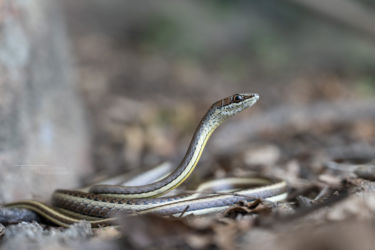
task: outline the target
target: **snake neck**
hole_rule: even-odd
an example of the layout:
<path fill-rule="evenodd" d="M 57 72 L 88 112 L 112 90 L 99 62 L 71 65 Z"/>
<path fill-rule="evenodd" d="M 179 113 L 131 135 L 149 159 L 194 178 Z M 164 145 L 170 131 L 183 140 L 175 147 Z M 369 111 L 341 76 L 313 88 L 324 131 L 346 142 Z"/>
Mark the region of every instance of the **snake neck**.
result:
<path fill-rule="evenodd" d="M 166 188 L 165 192 L 177 187 L 181 184 L 188 178 L 195 168 L 200 159 L 208 140 L 214 131 L 220 124 L 221 122 L 214 119 L 210 111 L 203 117 L 203 118 L 197 128 L 190 143 L 187 151 L 183 159 L 176 169 L 169 175 L 160 181 L 162 183 L 164 182 Z"/>
<path fill-rule="evenodd" d="M 208 140 L 213 132 L 222 122 L 215 113 L 216 109 L 211 108 L 204 116 L 196 129 L 185 155 L 183 159 L 173 172 L 160 180 L 150 184 L 139 186 L 125 186 L 103 185 L 99 185 L 93 186 L 90 190 L 90 192 L 105 194 L 105 193 L 113 195 L 116 194 L 119 196 L 126 198 L 140 198 L 157 197 L 177 187 L 185 181 L 193 171 L 197 164 L 207 143 Z"/>

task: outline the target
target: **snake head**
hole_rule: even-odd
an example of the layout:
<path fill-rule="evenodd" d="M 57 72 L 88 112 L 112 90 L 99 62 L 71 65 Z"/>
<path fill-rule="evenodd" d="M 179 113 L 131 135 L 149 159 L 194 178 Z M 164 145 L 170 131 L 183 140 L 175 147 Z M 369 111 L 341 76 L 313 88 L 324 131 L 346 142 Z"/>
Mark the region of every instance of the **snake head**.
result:
<path fill-rule="evenodd" d="M 229 117 L 234 115 L 250 107 L 256 103 L 259 98 L 259 95 L 255 93 L 241 93 L 239 94 L 235 94 L 231 96 L 222 99 L 215 103 L 213 106 L 215 106 L 218 111 L 222 113 L 223 116 Z"/>
<path fill-rule="evenodd" d="M 256 103 L 259 98 L 259 95 L 255 93 L 241 93 L 239 94 L 235 94 L 231 96 L 222 99 L 214 103 L 208 113 L 208 115 L 213 123 L 219 124 L 228 118 L 252 106 Z"/>

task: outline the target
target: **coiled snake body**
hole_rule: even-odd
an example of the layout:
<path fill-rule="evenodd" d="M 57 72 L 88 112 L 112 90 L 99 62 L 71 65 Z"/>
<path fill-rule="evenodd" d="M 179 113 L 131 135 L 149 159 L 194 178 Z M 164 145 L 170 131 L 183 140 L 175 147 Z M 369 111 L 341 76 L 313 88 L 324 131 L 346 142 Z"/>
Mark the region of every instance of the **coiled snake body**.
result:
<path fill-rule="evenodd" d="M 30 209 L 55 224 L 66 227 L 83 219 L 88 221 L 94 226 L 112 224 L 118 214 L 138 214 L 153 213 L 161 215 L 184 216 L 191 214 L 199 215 L 221 211 L 242 200 L 251 201 L 257 199 L 264 199 L 272 201 L 279 201 L 285 199 L 287 194 L 287 184 L 283 181 L 261 177 L 257 178 L 243 177 L 226 178 L 202 183 L 194 193 L 165 197 L 160 196 L 177 187 L 187 179 L 196 166 L 208 140 L 213 132 L 223 121 L 232 116 L 255 104 L 259 98 L 258 94 L 245 93 L 233 95 L 215 102 L 210 108 L 197 127 L 184 158 L 174 171 L 165 177 L 153 183 L 139 186 L 99 185 L 92 186 L 89 192 L 70 190 L 56 190 L 52 196 L 52 207 L 38 201 L 28 200 L 5 204 L 4 207 Z"/>

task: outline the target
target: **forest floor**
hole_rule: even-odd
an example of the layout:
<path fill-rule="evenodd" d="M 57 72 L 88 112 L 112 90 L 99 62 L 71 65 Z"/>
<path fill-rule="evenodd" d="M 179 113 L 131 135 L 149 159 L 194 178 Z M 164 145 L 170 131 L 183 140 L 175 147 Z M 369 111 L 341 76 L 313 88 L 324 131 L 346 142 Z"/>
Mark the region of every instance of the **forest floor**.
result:
<path fill-rule="evenodd" d="M 190 188 L 204 181 L 228 176 L 261 175 L 276 177 L 287 181 L 289 190 L 287 200 L 276 204 L 262 201 L 237 205 L 224 213 L 206 217 L 189 217 L 182 219 L 161 218 L 154 216 L 141 216 L 121 219 L 118 227 L 92 229 L 85 221 L 68 229 L 54 228 L 36 223 L 28 223 L 8 226 L 3 249 L 15 249 L 30 243 L 30 249 L 38 248 L 45 249 L 56 247 L 67 249 L 137 249 L 141 248 L 162 249 L 279 249 L 372 249 L 375 244 L 375 107 L 374 90 L 365 84 L 358 84 L 358 75 L 338 73 L 331 69 L 325 70 L 316 68 L 291 74 L 268 76 L 268 72 L 255 73 L 236 78 L 237 71 L 231 72 L 186 59 L 177 59 L 156 53 L 144 53 L 127 40 L 122 40 L 107 33 L 88 29 L 84 27 L 74 27 L 78 15 L 71 6 L 74 1 L 68 1 L 67 21 L 77 73 L 78 90 L 86 107 L 93 143 L 92 157 L 93 167 L 97 173 L 84 179 L 82 184 L 88 184 L 96 177 L 111 176 L 124 172 L 139 172 L 166 161 L 177 163 L 183 156 L 196 124 L 209 106 L 218 99 L 231 95 L 238 91 L 253 91 L 260 94 L 260 101 L 249 111 L 244 112 L 227 122 L 214 133 L 194 174 L 182 188 Z"/>

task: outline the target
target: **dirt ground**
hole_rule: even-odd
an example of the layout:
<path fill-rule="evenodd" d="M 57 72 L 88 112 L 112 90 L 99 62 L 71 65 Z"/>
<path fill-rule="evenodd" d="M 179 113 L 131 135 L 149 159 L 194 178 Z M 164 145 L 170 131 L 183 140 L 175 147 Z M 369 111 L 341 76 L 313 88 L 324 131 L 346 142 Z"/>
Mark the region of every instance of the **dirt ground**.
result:
<path fill-rule="evenodd" d="M 185 219 L 174 219 L 144 216 L 121 219 L 119 228 L 92 229 L 84 222 L 66 230 L 53 228 L 35 223 L 9 226 L 4 249 L 20 247 L 18 239 L 35 244 L 29 249 L 57 247 L 69 249 L 140 249 L 290 249 L 373 249 L 375 226 L 375 108 L 374 41 L 349 29 L 293 4 L 250 4 L 240 0 L 231 5 L 222 1 L 206 3 L 168 1 L 158 4 L 148 1 L 134 3 L 112 0 L 107 3 L 99 1 L 78 1 L 68 0 L 63 6 L 76 74 L 77 89 L 84 103 L 91 136 L 91 155 L 93 172 L 82 179 L 82 186 L 98 178 L 128 172 L 139 172 L 166 161 L 176 164 L 183 156 L 195 127 L 209 106 L 220 98 L 239 92 L 259 92 L 260 100 L 254 107 L 223 124 L 213 135 L 194 174 L 182 187 L 189 189 L 206 180 L 229 176 L 241 176 L 253 174 L 277 177 L 288 181 L 289 191 L 287 201 L 274 204 L 262 201 L 246 204 L 239 204 L 222 214 L 206 217 L 189 217 Z M 26 227 L 30 236 L 20 229 Z"/>

